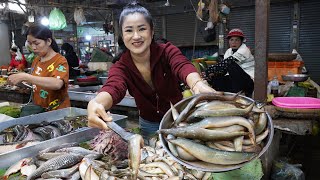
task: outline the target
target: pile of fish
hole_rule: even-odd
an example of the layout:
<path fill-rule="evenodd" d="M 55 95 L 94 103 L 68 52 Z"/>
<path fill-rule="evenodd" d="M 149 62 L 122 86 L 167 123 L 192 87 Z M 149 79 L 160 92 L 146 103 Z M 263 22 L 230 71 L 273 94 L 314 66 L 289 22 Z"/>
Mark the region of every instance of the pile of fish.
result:
<path fill-rule="evenodd" d="M 163 134 L 168 144 L 168 148 L 172 155 L 185 162 L 195 162 L 199 167 L 218 166 L 222 167 L 224 166 L 229 167 L 233 165 L 237 165 L 251 160 L 257 156 L 264 147 L 266 139 L 269 133 L 267 115 L 265 111 L 256 107 L 254 103 L 249 103 L 237 95 L 229 96 L 214 94 L 200 94 L 194 96 L 182 109 L 176 109 L 173 105 L 171 106 L 172 118 L 169 122 L 174 122 L 166 129 L 160 129 L 159 133 Z"/>
<path fill-rule="evenodd" d="M 46 140 L 58 137 L 69 133 L 79 128 L 87 126 L 86 125 L 87 116 L 80 116 L 76 117 L 69 117 L 62 120 L 47 122 L 45 121 L 39 124 L 20 125 L 16 125 L 8 128 L 0 132 L 0 154 L 13 150 L 40 142 Z"/>
<path fill-rule="evenodd" d="M 22 178 L 26 178 L 27 180 L 42 179 L 63 179 L 74 180 L 78 179 L 87 180 L 128 179 L 150 180 L 171 179 L 190 179 L 195 180 L 200 179 L 207 180 L 212 174 L 208 173 L 187 169 L 179 164 L 168 155 L 161 145 L 160 141 L 158 141 L 152 146 L 145 146 L 140 149 L 141 136 L 137 135 L 132 138 L 133 140 L 126 143 L 128 146 L 129 160 L 126 158 L 116 160 L 107 154 L 104 155 L 92 150 L 85 149 L 81 147 L 76 143 L 63 144 L 59 146 L 48 148 L 39 152 L 37 156 L 32 158 L 24 158 L 7 169 L 2 179 L 10 179 L 13 174 L 20 173 Z M 104 131 L 100 133 L 99 138 L 103 137 L 116 139 L 119 137 L 109 137 L 111 136 L 119 136 L 109 130 L 108 132 Z M 122 142 L 118 141 L 109 141 L 109 146 L 119 145 L 125 143 L 122 139 Z M 93 140 L 87 142 L 89 146 L 93 144 Z M 97 141 L 97 137 L 93 139 Z M 107 137 L 104 135 L 110 135 Z"/>

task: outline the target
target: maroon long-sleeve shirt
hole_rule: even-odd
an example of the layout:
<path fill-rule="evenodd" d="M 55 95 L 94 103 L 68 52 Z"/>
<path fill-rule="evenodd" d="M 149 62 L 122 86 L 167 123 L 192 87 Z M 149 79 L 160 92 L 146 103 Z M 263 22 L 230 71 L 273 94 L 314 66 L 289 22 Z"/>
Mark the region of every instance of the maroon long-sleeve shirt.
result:
<path fill-rule="evenodd" d="M 107 91 L 112 97 L 113 101 L 113 105 L 115 105 L 123 99 L 128 88 L 130 95 L 134 97 L 141 116 L 143 119 L 154 122 L 160 122 L 163 116 L 170 108 L 170 101 L 174 104 L 182 99 L 182 95 L 179 86 L 179 82 L 186 82 L 186 76 L 193 72 L 197 72 L 195 68 L 189 60 L 183 55 L 179 49 L 170 43 L 164 44 L 160 44 L 152 43 L 150 48 L 151 50 L 150 64 L 151 68 L 151 79 L 154 86 L 153 90 L 144 79 L 134 63 L 128 50 L 121 56 L 120 60 L 111 67 L 108 74 L 108 79 L 100 91 Z"/>

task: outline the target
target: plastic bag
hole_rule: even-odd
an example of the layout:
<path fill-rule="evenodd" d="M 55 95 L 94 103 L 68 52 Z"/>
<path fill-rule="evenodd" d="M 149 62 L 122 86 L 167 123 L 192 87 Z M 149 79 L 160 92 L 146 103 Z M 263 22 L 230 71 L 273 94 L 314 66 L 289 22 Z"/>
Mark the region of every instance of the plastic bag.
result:
<path fill-rule="evenodd" d="M 64 15 L 61 10 L 60 10 L 56 8 L 55 8 L 50 12 L 49 19 L 49 28 L 52 30 L 59 30 L 63 29 L 67 26 L 66 19 Z"/>
<path fill-rule="evenodd" d="M 296 166 L 298 165 L 293 165 L 283 161 L 279 160 L 280 161 L 274 161 L 272 169 L 271 178 L 273 180 L 305 180 L 305 177 L 303 171 Z"/>
<path fill-rule="evenodd" d="M 86 21 L 86 19 L 84 15 L 83 9 L 81 8 L 76 8 L 74 12 L 74 19 L 78 26 L 79 26 L 83 25 Z"/>
<path fill-rule="evenodd" d="M 33 52 L 27 56 L 26 61 L 31 64 L 35 58 L 36 56 Z"/>

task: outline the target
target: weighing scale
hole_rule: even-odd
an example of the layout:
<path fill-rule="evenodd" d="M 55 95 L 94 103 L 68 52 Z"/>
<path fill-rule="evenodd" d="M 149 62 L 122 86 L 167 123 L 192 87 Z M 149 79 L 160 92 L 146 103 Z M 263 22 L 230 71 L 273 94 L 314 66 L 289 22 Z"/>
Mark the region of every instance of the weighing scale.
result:
<path fill-rule="evenodd" d="M 294 86 L 292 86 L 286 94 L 285 96 L 290 97 L 305 97 L 307 93 L 307 89 L 305 87 L 301 87 L 297 84 L 300 82 L 303 82 L 307 80 L 309 77 L 309 75 L 303 74 L 289 74 L 287 75 L 282 75 L 283 82 L 284 81 L 290 81 L 294 82 Z"/>

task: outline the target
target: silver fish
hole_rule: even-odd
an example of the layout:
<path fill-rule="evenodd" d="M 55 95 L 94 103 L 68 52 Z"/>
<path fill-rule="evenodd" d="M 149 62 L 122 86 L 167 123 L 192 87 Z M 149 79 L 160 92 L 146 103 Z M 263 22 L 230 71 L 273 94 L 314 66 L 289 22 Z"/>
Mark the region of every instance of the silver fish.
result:
<path fill-rule="evenodd" d="M 62 169 L 50 171 L 47 172 L 42 174 L 41 177 L 46 179 L 49 178 L 66 178 L 70 177 L 75 173 L 78 171 L 79 164 L 76 165 L 70 168 L 66 169 Z"/>
<path fill-rule="evenodd" d="M 40 176 L 44 173 L 48 171 L 55 170 L 63 168 L 72 166 L 76 164 L 82 160 L 83 156 L 78 155 L 74 154 L 69 154 L 65 155 L 62 155 L 51 159 L 47 161 L 43 164 L 31 175 L 26 179 L 28 180 L 32 180 Z"/>
<path fill-rule="evenodd" d="M 179 146 L 200 160 L 205 162 L 224 165 L 229 165 L 242 163 L 250 160 L 256 156 L 258 154 L 254 153 L 233 152 L 226 151 L 222 151 L 213 149 L 206 146 L 187 139 L 181 138 L 180 138 L 173 140 L 168 140 L 170 141 L 178 146 Z"/>

